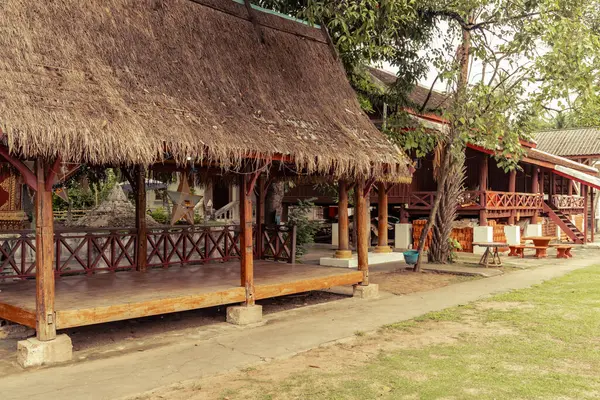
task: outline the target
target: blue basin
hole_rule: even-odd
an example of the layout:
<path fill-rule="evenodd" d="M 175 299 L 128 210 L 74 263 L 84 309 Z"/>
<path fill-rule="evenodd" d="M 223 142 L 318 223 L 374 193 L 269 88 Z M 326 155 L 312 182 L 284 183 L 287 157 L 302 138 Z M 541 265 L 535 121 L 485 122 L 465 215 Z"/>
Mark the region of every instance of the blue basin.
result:
<path fill-rule="evenodd" d="M 418 250 L 410 250 L 403 252 L 403 253 L 405 260 L 405 262 L 410 265 L 414 265 L 417 263 L 419 252 Z"/>

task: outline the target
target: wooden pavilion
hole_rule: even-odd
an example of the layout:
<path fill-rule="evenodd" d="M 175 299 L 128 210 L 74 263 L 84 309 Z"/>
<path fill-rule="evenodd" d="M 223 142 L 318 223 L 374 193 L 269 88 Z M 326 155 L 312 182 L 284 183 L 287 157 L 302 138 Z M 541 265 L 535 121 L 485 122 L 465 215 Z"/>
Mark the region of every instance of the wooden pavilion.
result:
<path fill-rule="evenodd" d="M 294 264 L 294 229 L 262 225 L 264 188 L 271 179 L 288 179 L 300 175 L 321 175 L 354 185 L 359 226 L 367 223 L 365 200 L 376 180 L 410 181 L 409 160 L 378 131 L 361 110 L 325 30 L 239 1 L 206 0 L 76 1 L 33 3 L 16 0 L 0 3 L 0 23 L 5 28 L 0 40 L 4 53 L 0 63 L 0 154 L 21 176 L 30 191 L 35 192 L 35 230 L 13 231 L 3 236 L 0 248 L 0 318 L 36 328 L 38 343 L 53 343 L 58 329 L 225 304 L 240 304 L 248 310 L 260 299 L 340 285 L 368 285 L 367 238 L 362 234 L 358 242 L 359 270 L 347 270 Z M 148 171 L 193 171 L 239 182 L 241 225 L 224 227 L 182 226 L 152 228 L 145 225 L 145 179 Z M 130 180 L 135 192 L 137 215 L 135 228 L 54 230 L 52 193 L 66 162 L 121 168 Z M 253 227 L 252 194 L 256 191 L 256 223 Z"/>

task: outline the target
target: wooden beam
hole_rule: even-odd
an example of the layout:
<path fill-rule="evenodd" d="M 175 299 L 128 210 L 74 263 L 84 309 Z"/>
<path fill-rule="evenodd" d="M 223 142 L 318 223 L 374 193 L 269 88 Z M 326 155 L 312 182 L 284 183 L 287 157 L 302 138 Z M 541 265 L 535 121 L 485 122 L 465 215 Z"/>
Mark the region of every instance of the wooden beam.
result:
<path fill-rule="evenodd" d="M 333 57 L 335 61 L 339 60 L 339 55 L 336 47 L 335 46 L 331 37 L 325 23 L 322 21 L 320 25 L 321 25 L 321 29 L 329 47 Z"/>
<path fill-rule="evenodd" d="M 389 245 L 388 228 L 388 195 L 387 191 L 383 182 L 379 182 L 378 185 L 378 252 L 383 252 L 392 251 Z"/>
<path fill-rule="evenodd" d="M 588 214 L 589 209 L 588 202 L 588 186 L 586 185 L 582 185 L 582 194 L 584 198 L 584 209 L 583 228 L 584 240 L 584 244 L 588 242 L 588 220 L 589 212 Z"/>
<path fill-rule="evenodd" d="M 36 325 L 37 339 L 41 341 L 53 340 L 56 336 L 55 311 L 54 312 L 55 296 L 54 253 L 54 236 L 52 200 L 52 191 L 47 189 L 45 184 L 46 170 L 46 164 L 42 158 L 37 158 L 36 165 L 37 190 L 35 196 L 35 219 L 36 261 Z"/>
<path fill-rule="evenodd" d="M 263 223 L 265 208 L 265 201 L 266 191 L 264 187 L 265 185 L 265 181 L 262 177 L 258 177 L 256 199 L 256 259 L 262 259 L 263 243 Z"/>
<path fill-rule="evenodd" d="M 25 184 L 29 186 L 33 191 L 37 191 L 37 179 L 35 174 L 20 160 L 14 156 L 10 154 L 9 149 L 6 147 L 0 145 L 0 155 L 6 159 L 12 166 L 20 172 L 23 178 Z"/>
<path fill-rule="evenodd" d="M 594 240 L 595 232 L 596 228 L 595 211 L 594 189 L 595 188 L 590 188 L 590 197 L 591 205 L 590 203 L 591 224 L 591 241 L 593 244 Z"/>
<path fill-rule="evenodd" d="M 369 285 L 369 280 L 368 249 L 369 245 L 368 240 L 368 229 L 370 225 L 368 219 L 368 214 L 366 205 L 366 201 L 365 188 L 365 182 L 362 180 L 357 180 L 355 188 L 355 212 L 354 221 L 356 226 L 357 240 L 358 266 L 358 270 L 363 273 L 363 279 L 360 285 Z"/>
<path fill-rule="evenodd" d="M 239 180 L 240 200 L 239 198 L 240 208 L 240 230 L 241 274 L 241 286 L 245 288 L 245 305 L 250 306 L 255 304 L 253 263 L 252 220 L 252 204 L 250 195 L 248 193 L 248 181 L 245 175 L 241 175 Z"/>
<path fill-rule="evenodd" d="M 140 271 L 147 271 L 147 251 L 148 247 L 147 236 L 146 210 L 147 206 L 146 183 L 146 172 L 144 166 L 136 166 L 134 174 L 135 187 L 133 187 L 135 195 L 136 218 L 137 240 L 136 244 L 137 260 L 137 264 L 136 269 Z"/>
<path fill-rule="evenodd" d="M 61 158 L 57 157 L 52 165 L 49 170 L 45 180 L 46 190 L 51 191 L 54 184 L 60 168 L 61 164 Z"/>
<path fill-rule="evenodd" d="M 246 9 L 247 10 L 249 19 L 253 25 L 256 32 L 257 32 L 259 39 L 261 43 L 265 43 L 264 36 L 264 35 L 260 26 L 254 14 L 254 9 L 253 11 L 252 6 L 249 0 L 244 0 L 244 2 Z"/>
<path fill-rule="evenodd" d="M 338 185 L 338 249 L 336 253 L 336 257 L 341 258 L 346 258 L 351 255 L 349 244 L 349 229 L 348 206 L 348 186 L 346 180 L 339 180 Z"/>
<path fill-rule="evenodd" d="M 364 197 L 365 197 L 369 196 L 371 189 L 372 189 L 375 182 L 375 178 L 369 178 L 364 184 Z"/>
<path fill-rule="evenodd" d="M 20 324 L 35 329 L 36 327 L 36 313 L 33 311 L 8 304 L 4 303 L 0 303 L 0 319 Z"/>
<path fill-rule="evenodd" d="M 516 192 L 516 170 L 511 170 L 509 176 L 509 186 L 508 190 L 511 194 Z M 514 225 L 515 221 L 515 212 L 516 211 L 512 210 L 510 216 L 508 220 L 509 225 Z"/>

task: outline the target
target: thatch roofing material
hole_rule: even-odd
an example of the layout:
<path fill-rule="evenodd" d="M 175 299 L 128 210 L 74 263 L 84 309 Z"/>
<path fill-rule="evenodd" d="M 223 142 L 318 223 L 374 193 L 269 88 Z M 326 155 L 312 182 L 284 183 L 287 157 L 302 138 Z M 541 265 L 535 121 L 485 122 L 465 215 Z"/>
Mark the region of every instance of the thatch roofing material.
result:
<path fill-rule="evenodd" d="M 266 43 L 261 43 L 244 5 L 225 0 L 59 0 L 48 2 L 11 0 L 0 2 L 0 47 L 4 50 L 0 62 L 0 126 L 12 151 L 24 157 L 61 155 L 67 161 L 115 164 L 152 163 L 162 159 L 165 149 L 181 164 L 189 157 L 218 161 L 225 167 L 237 167 L 244 157 L 291 156 L 298 166 L 313 172 L 341 175 L 362 176 L 382 173 L 388 164 L 399 165 L 393 171 L 397 177 L 409 181 L 408 159 L 377 130 L 362 111 L 339 63 L 334 60 L 322 32 L 318 29 L 270 14 L 254 11 Z"/>

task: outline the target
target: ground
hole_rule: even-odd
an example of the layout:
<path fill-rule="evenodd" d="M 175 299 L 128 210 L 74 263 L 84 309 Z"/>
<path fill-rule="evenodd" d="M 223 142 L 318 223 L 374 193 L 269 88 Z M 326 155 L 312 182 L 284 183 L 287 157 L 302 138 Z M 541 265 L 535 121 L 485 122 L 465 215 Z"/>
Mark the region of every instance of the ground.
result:
<path fill-rule="evenodd" d="M 350 341 L 312 350 L 288 359 L 204 379 L 191 381 L 129 398 L 138 400 L 171 399 L 367 399 L 375 398 L 392 399 L 533 399 L 537 398 L 568 399 L 595 399 L 600 397 L 600 290 L 600 266 L 593 266 L 536 286 L 530 289 L 518 290 L 466 305 L 428 314 L 409 321 L 388 325 L 369 335 L 358 331 Z"/>
<path fill-rule="evenodd" d="M 146 399 L 171 398 L 221 399 L 252 398 L 370 398 L 374 394 L 389 398 L 403 398 L 396 385 L 404 379 L 411 379 L 416 393 L 422 381 L 427 387 L 438 380 L 430 371 L 440 368 L 443 379 L 448 372 L 431 360 L 451 360 L 457 355 L 433 352 L 430 346 L 456 346 L 468 335 L 472 335 L 473 350 L 485 354 L 487 347 L 480 341 L 520 334 L 519 330 L 506 321 L 486 321 L 475 314 L 531 309 L 535 304 L 523 304 L 515 307 L 514 300 L 500 300 L 485 306 L 463 307 L 451 312 L 441 310 L 471 303 L 496 294 L 529 287 L 596 263 L 600 254 L 597 250 L 577 249 L 574 259 L 517 260 L 502 274 L 483 279 L 450 276 L 446 274 L 406 272 L 398 265 L 372 266 L 370 278 L 387 287 L 378 299 L 364 300 L 338 294 L 320 292 L 271 300 L 266 306 L 263 324 L 241 328 L 224 322 L 224 309 L 218 308 L 70 330 L 76 350 L 74 361 L 60 365 L 24 371 L 17 367 L 14 359 L 16 340 L 0 340 L 0 386 L 3 400 L 66 398 L 73 400 L 133 398 Z M 421 370 L 421 355 L 406 351 L 430 353 L 426 363 L 430 370 Z M 390 367 L 392 361 L 407 363 L 411 356 L 420 362 Z M 465 391 L 478 394 L 482 389 L 470 384 Z M 457 377 L 468 383 L 469 373 L 461 372 Z M 464 268 L 477 262 L 476 257 L 464 262 Z M 400 378 L 389 373 L 405 371 Z M 443 398 L 435 394 L 419 398 Z M 455 398 L 471 397 L 461 392 Z M 452 364 L 448 369 L 463 371 Z M 349 378 L 359 383 L 352 387 Z"/>

